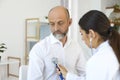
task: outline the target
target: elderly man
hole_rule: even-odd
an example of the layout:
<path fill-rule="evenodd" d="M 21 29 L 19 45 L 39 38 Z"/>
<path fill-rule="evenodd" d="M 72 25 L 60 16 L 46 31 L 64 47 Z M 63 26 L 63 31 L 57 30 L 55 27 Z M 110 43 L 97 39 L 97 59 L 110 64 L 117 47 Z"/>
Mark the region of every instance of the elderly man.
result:
<path fill-rule="evenodd" d="M 80 47 L 79 44 L 71 39 L 70 36 L 67 36 L 68 31 L 70 24 L 71 26 L 72 19 L 70 18 L 68 10 L 65 7 L 61 6 L 56 6 L 49 11 L 48 18 L 50 25 L 51 31 L 52 33 L 47 37 L 36 44 L 32 49 L 29 56 L 29 61 L 28 76 L 28 80 L 59 80 L 59 76 L 56 72 L 56 67 L 54 63 L 53 64 L 53 59 L 56 58 L 58 64 L 61 64 L 65 66 L 67 70 L 73 73 L 74 73 L 79 76 L 84 74 L 85 59 L 83 55 L 83 52 Z"/>

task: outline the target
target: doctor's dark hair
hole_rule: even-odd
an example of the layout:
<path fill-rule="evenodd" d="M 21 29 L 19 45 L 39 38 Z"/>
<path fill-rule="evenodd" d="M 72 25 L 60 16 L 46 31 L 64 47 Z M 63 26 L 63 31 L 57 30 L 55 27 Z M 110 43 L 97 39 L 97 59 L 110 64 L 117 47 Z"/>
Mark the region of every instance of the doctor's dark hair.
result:
<path fill-rule="evenodd" d="M 103 13 L 97 10 L 92 10 L 88 12 L 84 15 L 83 16 L 79 21 L 79 26 L 84 30 L 86 30 L 84 31 L 88 34 L 89 33 L 89 29 L 91 29 L 98 33 L 104 41 L 108 40 L 109 42 L 109 43 L 114 51 L 117 58 L 120 64 L 120 34 L 114 29 L 112 29 L 114 28 L 110 26 L 110 22 L 106 15 Z"/>

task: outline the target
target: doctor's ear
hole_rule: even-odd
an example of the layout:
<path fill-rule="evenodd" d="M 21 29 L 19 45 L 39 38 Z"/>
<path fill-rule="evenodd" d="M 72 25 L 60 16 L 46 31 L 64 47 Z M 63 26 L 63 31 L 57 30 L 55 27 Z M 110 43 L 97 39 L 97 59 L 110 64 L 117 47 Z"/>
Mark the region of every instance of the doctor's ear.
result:
<path fill-rule="evenodd" d="M 89 31 L 89 37 L 91 41 L 95 36 L 95 32 L 91 29 Z"/>

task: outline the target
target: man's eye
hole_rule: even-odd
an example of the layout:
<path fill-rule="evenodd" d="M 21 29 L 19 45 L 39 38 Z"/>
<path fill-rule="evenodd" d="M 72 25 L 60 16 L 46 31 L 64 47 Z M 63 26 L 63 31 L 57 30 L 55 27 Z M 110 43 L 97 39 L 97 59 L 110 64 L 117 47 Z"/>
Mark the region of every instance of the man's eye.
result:
<path fill-rule="evenodd" d="M 64 24 L 64 22 L 60 22 L 57 24 L 62 25 Z"/>
<path fill-rule="evenodd" d="M 55 24 L 53 23 L 48 23 L 52 26 Z"/>

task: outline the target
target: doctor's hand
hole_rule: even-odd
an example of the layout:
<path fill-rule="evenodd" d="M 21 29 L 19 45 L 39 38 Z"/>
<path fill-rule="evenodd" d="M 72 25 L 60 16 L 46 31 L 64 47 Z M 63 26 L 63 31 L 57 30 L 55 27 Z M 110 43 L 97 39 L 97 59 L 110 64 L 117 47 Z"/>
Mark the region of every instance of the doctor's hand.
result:
<path fill-rule="evenodd" d="M 58 65 L 58 66 L 60 70 L 60 72 L 57 68 L 57 72 L 58 74 L 62 73 L 63 77 L 66 78 L 67 72 L 68 72 L 64 66 L 60 65 Z"/>

